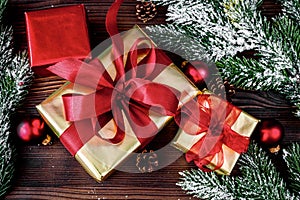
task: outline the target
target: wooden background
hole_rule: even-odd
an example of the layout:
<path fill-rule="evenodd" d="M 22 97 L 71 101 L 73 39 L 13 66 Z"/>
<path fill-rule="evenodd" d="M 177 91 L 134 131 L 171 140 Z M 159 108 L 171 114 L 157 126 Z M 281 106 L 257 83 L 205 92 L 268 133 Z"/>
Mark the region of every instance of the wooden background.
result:
<path fill-rule="evenodd" d="M 18 143 L 19 154 L 16 180 L 12 189 L 4 199 L 110 199 L 194 199 L 187 195 L 175 184 L 179 178 L 178 172 L 195 166 L 187 164 L 183 156 L 168 166 L 152 173 L 143 174 L 118 171 L 114 173 L 105 181 L 101 183 L 96 183 L 67 152 L 58 139 L 54 138 L 53 145 L 49 146 L 40 146 L 35 143 L 29 144 Z M 27 48 L 26 41 L 24 17 L 24 12 L 51 7 L 84 3 L 86 7 L 91 44 L 93 47 L 108 37 L 104 25 L 105 15 L 110 5 L 112 0 L 31 0 L 9 0 L 8 15 L 8 23 L 12 24 L 14 29 L 15 48 L 19 50 Z M 300 126 L 299 119 L 295 118 L 292 113 L 294 109 L 282 96 L 272 92 L 259 92 L 239 90 L 233 98 L 233 103 L 258 118 L 276 118 L 285 126 L 284 144 L 294 141 L 300 141 Z M 60 78 L 53 76 L 45 78 L 36 77 L 24 107 L 18 112 L 18 118 L 21 119 L 26 116 L 38 116 L 35 106 L 66 82 Z M 147 25 L 165 23 L 165 16 L 166 8 L 160 7 L 157 16 L 146 24 L 138 21 L 135 15 L 135 9 L 136 1 L 126 0 L 122 6 L 119 15 L 119 25 L 120 31 L 129 30 L 134 24 Z M 157 149 L 167 144 L 176 132 L 176 126 L 172 123 L 163 130 L 164 137 L 158 136 L 147 149 Z M 269 0 L 264 2 L 261 8 L 263 14 L 269 18 L 279 13 L 282 8 L 273 1 Z M 160 158 L 161 165 L 169 159 L 175 159 L 179 153 L 176 149 L 168 148 L 168 158 Z M 135 169 L 135 158 L 126 163 L 126 168 Z"/>

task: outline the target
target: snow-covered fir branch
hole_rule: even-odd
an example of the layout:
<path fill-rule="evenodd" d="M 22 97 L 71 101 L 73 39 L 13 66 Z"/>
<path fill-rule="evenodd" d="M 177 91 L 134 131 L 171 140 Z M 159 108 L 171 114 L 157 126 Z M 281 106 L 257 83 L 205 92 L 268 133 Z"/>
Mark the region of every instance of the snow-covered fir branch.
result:
<path fill-rule="evenodd" d="M 207 0 L 183 1 L 179 0 L 169 3 L 165 0 L 156 0 L 156 2 L 164 5 L 168 5 L 167 20 L 171 23 L 166 25 L 159 25 L 147 28 L 149 34 L 158 45 L 164 49 L 171 51 L 174 49 L 176 53 L 188 60 L 208 60 L 221 63 L 219 69 L 224 78 L 228 78 L 236 86 L 248 89 L 261 90 L 275 90 L 286 96 L 288 100 L 296 106 L 296 115 L 300 117 L 300 32 L 299 23 L 289 16 L 294 16 L 287 10 L 295 10 L 294 15 L 300 13 L 299 0 L 289 0 L 282 4 L 285 14 L 276 17 L 270 22 L 262 16 L 258 8 L 261 4 L 263 0 L 225 0 L 221 1 Z M 256 60 L 250 60 L 235 58 L 236 54 L 247 50 L 256 50 L 258 59 Z"/>
<path fill-rule="evenodd" d="M 195 197 L 205 200 L 220 200 L 224 199 L 233 200 L 235 199 L 235 194 L 230 190 L 234 187 L 228 187 L 227 184 L 234 184 L 229 176 L 225 176 L 221 178 L 217 175 L 214 173 L 207 173 L 203 172 L 198 169 L 190 169 L 192 170 L 187 170 L 179 173 L 181 176 L 180 183 L 179 181 L 176 185 L 180 186 L 183 190 L 187 191 L 187 194 L 189 194 Z"/>
<path fill-rule="evenodd" d="M 281 2 L 283 9 L 282 9 L 284 13 L 286 13 L 288 15 L 297 22 L 300 23 L 300 1 L 298 0 L 278 0 Z"/>
<path fill-rule="evenodd" d="M 247 152 L 248 153 L 242 154 L 237 164 L 238 165 L 242 175 L 235 178 L 236 182 L 236 191 L 240 192 L 238 199 L 244 198 L 245 199 L 264 199 L 268 200 L 279 199 L 285 200 L 299 199 L 300 197 L 292 193 L 288 188 L 282 177 L 264 150 L 255 143 L 253 142 L 251 143 Z"/>
<path fill-rule="evenodd" d="M 150 34 L 152 39 L 158 44 L 159 44 L 159 48 L 161 48 L 169 51 L 181 56 L 183 58 L 187 60 L 210 60 L 210 55 L 203 49 L 205 49 L 201 44 L 200 40 L 197 39 L 192 36 L 190 36 L 188 32 L 176 25 L 170 24 L 165 24 L 167 25 L 162 25 L 150 27 L 147 28 L 147 32 Z M 188 48 L 183 48 L 183 46 L 189 47 L 192 49 L 197 49 L 197 51 L 195 51 L 191 55 L 191 50 Z"/>
<path fill-rule="evenodd" d="M 288 167 L 288 177 L 291 183 L 290 184 L 291 190 L 298 194 L 299 197 L 300 195 L 300 144 L 298 143 L 293 143 L 292 145 L 283 150 L 284 155 L 283 157 Z"/>
<path fill-rule="evenodd" d="M 290 191 L 287 186 L 282 177 L 262 148 L 259 147 L 256 143 L 252 142 L 249 147 L 248 151 L 244 154 L 242 154 L 238 162 L 241 174 L 238 176 L 232 176 L 218 175 L 214 172 L 207 173 L 202 171 L 199 169 L 194 169 L 187 171 L 180 172 L 181 177 L 179 182 L 176 184 L 179 186 L 189 194 L 204 200 L 225 200 L 229 199 L 246 200 L 259 199 L 272 200 L 276 199 L 287 200 L 295 200 L 300 198 L 300 197 Z"/>
<path fill-rule="evenodd" d="M 29 86 L 33 78 L 33 73 L 30 68 L 27 55 L 25 52 L 15 55 L 13 54 L 12 33 L 12 28 L 5 26 L 2 22 L 3 12 L 6 6 L 7 0 L 1 0 L 0 3 L 0 198 L 5 194 L 12 183 L 12 179 L 14 175 L 15 168 L 16 152 L 15 147 L 11 141 L 12 134 L 11 119 L 12 116 L 24 99 L 29 90 Z"/>
<path fill-rule="evenodd" d="M 210 60 L 215 61 L 225 56 L 233 56 L 237 53 L 246 50 L 257 48 L 260 40 L 266 37 L 261 35 L 267 24 L 266 20 L 260 16 L 256 8 L 262 1 L 244 0 L 246 1 L 217 1 L 198 0 L 194 1 L 178 1 L 168 6 L 167 21 L 170 21 L 172 25 L 177 25 L 171 28 L 176 31 L 176 27 L 179 27 L 184 30 L 187 34 L 195 43 L 199 41 L 204 48 L 205 52 L 210 56 Z M 165 46 L 165 39 L 157 34 L 152 38 L 160 45 Z M 155 26 L 146 28 L 152 33 L 156 32 L 162 34 L 162 27 Z M 189 47 L 182 45 L 181 52 L 187 52 Z M 171 36 L 172 40 L 176 40 L 176 35 Z M 259 17 L 258 22 L 252 19 L 256 17 Z M 197 51 L 197 49 L 191 50 L 190 48 L 190 52 Z"/>
<path fill-rule="evenodd" d="M 185 2 L 185 0 L 153 0 L 151 1 L 158 5 L 162 5 L 164 6 L 180 3 Z M 191 3 L 196 1 L 190 0 L 186 0 L 187 3 Z"/>
<path fill-rule="evenodd" d="M 285 16 L 274 18 L 274 23 L 270 32 L 264 40 L 262 40 L 262 44 L 258 49 L 258 60 L 250 59 L 241 59 L 236 57 L 224 58 L 217 62 L 221 73 L 225 77 L 229 78 L 233 83 L 243 88 L 259 90 L 275 90 L 286 96 L 287 99 L 297 107 L 296 115 L 300 116 L 299 110 L 300 106 L 300 26 Z"/>
<path fill-rule="evenodd" d="M 6 66 L 9 65 L 12 58 L 12 28 L 10 27 L 5 26 L 1 24 L 0 25 L 0 57 L 1 61 L 0 66 L 0 75 L 5 72 L 3 72 L 3 71 Z"/>

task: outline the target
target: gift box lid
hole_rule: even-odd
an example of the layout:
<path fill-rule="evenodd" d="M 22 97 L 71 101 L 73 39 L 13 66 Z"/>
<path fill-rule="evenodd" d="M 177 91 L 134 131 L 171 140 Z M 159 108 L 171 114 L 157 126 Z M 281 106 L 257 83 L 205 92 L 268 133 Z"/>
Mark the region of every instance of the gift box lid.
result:
<path fill-rule="evenodd" d="M 89 57 L 90 51 L 90 47 L 87 27 L 86 22 L 86 15 L 84 5 L 80 4 L 81 5 L 74 5 L 35 11 L 25 12 L 26 26 L 29 53 L 30 57 L 30 62 L 32 67 L 48 65 L 61 61 L 67 58 L 72 58 L 83 59 Z"/>

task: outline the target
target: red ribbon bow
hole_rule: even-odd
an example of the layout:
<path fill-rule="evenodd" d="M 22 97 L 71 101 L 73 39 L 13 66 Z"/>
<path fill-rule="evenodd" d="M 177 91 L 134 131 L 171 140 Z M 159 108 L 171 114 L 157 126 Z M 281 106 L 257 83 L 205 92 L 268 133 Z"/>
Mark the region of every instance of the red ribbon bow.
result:
<path fill-rule="evenodd" d="M 193 145 L 186 154 L 186 159 L 188 162 L 193 161 L 198 167 L 204 171 L 210 171 L 220 169 L 224 162 L 224 158 L 222 146 L 224 144 L 236 152 L 241 153 L 246 151 L 249 144 L 249 137 L 242 136 L 231 129 L 231 127 L 240 115 L 241 110 L 216 96 L 203 94 L 198 96 L 196 100 L 188 101 L 177 113 L 175 119 L 177 123 L 186 133 L 193 135 L 204 134 L 202 138 Z M 211 162 L 216 155 L 217 157 L 217 162 L 213 169 L 208 169 L 206 166 L 211 163 Z"/>
<path fill-rule="evenodd" d="M 116 76 L 113 80 L 104 66 L 97 58 L 88 63 L 85 63 L 75 59 L 68 59 L 49 67 L 48 70 L 74 83 L 90 87 L 96 91 L 91 94 L 86 95 L 74 94 L 66 94 L 62 96 L 65 112 L 66 120 L 74 122 L 62 136 L 63 140 L 69 140 L 68 132 L 74 133 L 83 130 L 84 133 L 92 132 L 94 133 L 106 124 L 113 119 L 116 128 L 114 138 L 107 139 L 112 143 L 118 143 L 122 141 L 125 135 L 125 123 L 123 113 L 124 113 L 132 129 L 142 144 L 157 133 L 158 129 L 149 116 L 150 110 L 165 116 L 174 116 L 178 107 L 178 100 L 179 92 L 173 88 L 151 81 L 156 77 L 168 66 L 172 63 L 164 54 L 161 50 L 155 48 L 149 39 L 145 38 L 137 38 L 127 55 L 126 63 L 123 62 L 124 46 L 123 41 L 118 31 L 116 20 L 117 12 L 123 0 L 115 2 L 108 11 L 106 19 L 106 25 L 108 33 L 112 36 L 112 52 Z M 80 148 L 81 143 L 88 140 L 91 136 L 80 136 L 80 145 L 74 146 L 67 147 L 74 156 Z M 138 61 L 142 56 L 142 60 Z M 159 61 L 155 58 L 159 57 Z M 89 127 L 93 127 L 91 131 Z"/>

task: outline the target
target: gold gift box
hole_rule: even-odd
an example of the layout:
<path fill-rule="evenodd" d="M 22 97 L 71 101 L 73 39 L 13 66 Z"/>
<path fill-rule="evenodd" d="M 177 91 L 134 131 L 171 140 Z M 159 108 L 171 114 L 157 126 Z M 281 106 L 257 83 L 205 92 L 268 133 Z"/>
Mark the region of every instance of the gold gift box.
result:
<path fill-rule="evenodd" d="M 137 150 L 141 145 L 131 128 L 123 113 L 125 124 L 125 130 L 126 134 L 124 140 L 118 144 L 112 144 L 104 140 L 97 136 L 94 136 L 84 144 L 80 150 L 75 154 L 75 158 L 92 177 L 98 181 L 102 181 L 123 161 L 133 152 Z M 95 91 L 85 86 L 79 86 L 69 82 L 68 82 L 56 91 L 40 104 L 36 106 L 39 112 L 49 126 L 59 138 L 72 123 L 65 120 L 63 106 L 62 95 L 68 93 L 89 94 Z M 181 92 L 181 96 L 179 100 L 179 106 L 188 101 L 199 93 L 198 89 L 194 86 L 174 64 L 169 64 L 153 81 L 153 82 L 165 84 L 176 89 Z M 147 35 L 137 26 L 136 26 L 123 35 L 124 47 L 125 51 L 124 58 L 126 59 L 126 54 L 136 39 L 147 37 Z M 115 67 L 112 65 L 111 46 L 98 56 L 98 58 L 106 68 L 110 76 L 114 79 L 116 75 Z M 168 116 L 158 116 L 155 112 L 150 112 L 150 117 L 156 125 L 159 131 L 172 118 Z M 115 126 L 110 120 L 100 131 L 109 133 Z"/>
<path fill-rule="evenodd" d="M 231 127 L 232 130 L 243 136 L 250 137 L 254 130 L 259 120 L 245 112 L 243 110 L 237 119 Z M 206 132 L 196 135 L 192 135 L 185 132 L 181 129 L 179 129 L 176 135 L 171 144 L 176 148 L 185 153 L 191 149 L 193 145 L 197 143 L 206 133 Z M 240 155 L 240 154 L 236 152 L 227 146 L 223 144 L 222 147 L 224 158 L 224 162 L 220 169 L 214 171 L 220 174 L 229 175 L 234 167 Z M 214 169 L 217 164 L 218 159 L 217 154 L 206 167 L 210 169 Z M 231 114 L 229 113 L 225 120 L 226 121 L 231 118 Z M 209 92 L 204 90 L 204 94 L 212 94 Z M 199 154 L 196 151 L 195 154 Z"/>

